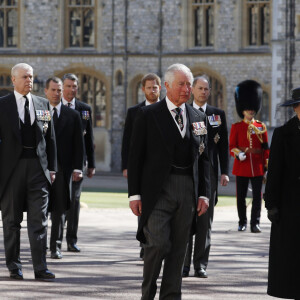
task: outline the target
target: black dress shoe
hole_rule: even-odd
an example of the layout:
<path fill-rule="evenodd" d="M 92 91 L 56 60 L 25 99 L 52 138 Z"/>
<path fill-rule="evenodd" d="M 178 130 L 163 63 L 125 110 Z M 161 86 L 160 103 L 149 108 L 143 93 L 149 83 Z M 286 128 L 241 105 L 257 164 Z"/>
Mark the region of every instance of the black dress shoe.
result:
<path fill-rule="evenodd" d="M 35 279 L 43 279 L 41 280 L 53 279 L 55 278 L 55 274 L 51 272 L 47 269 L 40 271 L 36 271 L 34 272 L 35 276 Z"/>
<path fill-rule="evenodd" d="M 182 277 L 188 277 L 189 275 L 189 271 L 191 270 L 187 267 L 185 267 L 183 268 Z"/>
<path fill-rule="evenodd" d="M 15 279 L 22 280 L 23 278 L 23 274 L 21 270 L 22 269 L 12 269 L 14 270 L 9 270 L 10 276 L 10 278 Z"/>
<path fill-rule="evenodd" d="M 251 226 L 251 232 L 254 233 L 261 233 L 261 230 L 259 224 L 255 224 L 257 225 Z"/>
<path fill-rule="evenodd" d="M 198 269 L 195 269 L 195 273 L 194 276 L 197 277 L 202 278 L 206 278 L 208 277 L 206 271 L 202 268 Z"/>
<path fill-rule="evenodd" d="M 68 251 L 75 252 L 80 252 L 81 251 L 79 247 L 75 244 L 68 244 Z"/>
<path fill-rule="evenodd" d="M 244 225 L 239 225 L 238 227 L 238 231 L 246 231 L 247 225 L 243 224 Z"/>
<path fill-rule="evenodd" d="M 55 251 L 57 252 L 51 252 L 51 258 L 54 259 L 62 259 L 62 255 L 60 251 Z"/>

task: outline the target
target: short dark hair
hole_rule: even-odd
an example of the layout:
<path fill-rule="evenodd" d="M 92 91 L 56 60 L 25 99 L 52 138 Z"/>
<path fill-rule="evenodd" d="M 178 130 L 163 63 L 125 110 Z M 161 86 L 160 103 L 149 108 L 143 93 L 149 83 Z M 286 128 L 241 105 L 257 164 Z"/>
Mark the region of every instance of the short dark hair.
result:
<path fill-rule="evenodd" d="M 207 75 L 203 74 L 203 75 L 195 77 L 193 83 L 193 85 L 191 86 L 195 87 L 197 83 L 197 81 L 201 79 L 207 81 L 210 89 L 211 87 L 209 77 Z"/>
<path fill-rule="evenodd" d="M 76 81 L 78 84 L 78 77 L 74 74 L 72 73 L 68 73 L 64 75 L 62 79 L 62 83 L 63 82 L 67 79 L 74 81 Z"/>
<path fill-rule="evenodd" d="M 300 102 L 293 104 L 293 108 L 297 108 L 300 104 Z"/>
<path fill-rule="evenodd" d="M 145 87 L 146 81 L 153 80 L 155 80 L 158 85 L 161 86 L 161 80 L 158 75 L 157 75 L 154 73 L 150 73 L 146 74 L 142 79 L 141 82 L 143 87 Z"/>
<path fill-rule="evenodd" d="M 49 78 L 48 78 L 45 84 L 46 88 L 47 89 L 48 89 L 51 81 L 55 82 L 56 83 L 61 83 L 62 85 L 62 80 L 59 78 L 54 76 Z"/>

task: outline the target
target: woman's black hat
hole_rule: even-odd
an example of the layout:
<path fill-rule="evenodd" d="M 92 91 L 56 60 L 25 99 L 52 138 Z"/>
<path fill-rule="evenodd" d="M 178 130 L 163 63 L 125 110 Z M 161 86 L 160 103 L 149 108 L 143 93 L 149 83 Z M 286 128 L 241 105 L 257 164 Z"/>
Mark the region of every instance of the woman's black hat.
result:
<path fill-rule="evenodd" d="M 290 106 L 294 104 L 300 103 L 300 87 L 296 88 L 291 90 L 291 99 L 286 100 L 283 104 L 279 105 L 282 106 Z"/>

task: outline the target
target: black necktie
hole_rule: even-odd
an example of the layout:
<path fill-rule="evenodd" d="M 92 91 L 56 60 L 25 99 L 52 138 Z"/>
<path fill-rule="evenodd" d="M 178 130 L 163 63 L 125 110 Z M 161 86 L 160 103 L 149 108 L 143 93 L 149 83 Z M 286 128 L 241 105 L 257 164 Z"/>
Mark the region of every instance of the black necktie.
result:
<path fill-rule="evenodd" d="M 199 110 L 204 113 L 204 111 L 202 107 L 199 107 Z"/>
<path fill-rule="evenodd" d="M 68 105 L 66 106 L 71 107 L 72 104 L 70 102 L 66 104 Z"/>
<path fill-rule="evenodd" d="M 177 107 L 179 108 L 177 108 L 173 110 L 176 114 L 175 119 L 178 124 L 181 131 L 182 131 L 184 127 L 183 120 L 182 112 L 183 112 L 181 108 Z"/>
<path fill-rule="evenodd" d="M 53 117 L 54 127 L 56 127 L 58 119 L 58 116 L 56 107 L 54 107 L 53 110 Z"/>
<path fill-rule="evenodd" d="M 26 96 L 22 96 L 27 100 L 25 100 L 24 111 L 24 123 L 26 126 L 30 126 L 31 124 L 30 116 L 29 105 L 29 101 L 27 97 Z"/>

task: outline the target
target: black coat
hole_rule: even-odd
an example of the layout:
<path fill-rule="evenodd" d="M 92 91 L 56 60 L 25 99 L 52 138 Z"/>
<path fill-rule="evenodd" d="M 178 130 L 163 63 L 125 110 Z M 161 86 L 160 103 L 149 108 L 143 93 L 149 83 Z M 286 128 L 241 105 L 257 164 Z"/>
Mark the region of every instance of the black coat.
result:
<path fill-rule="evenodd" d="M 19 124 L 19 116 L 15 96 L 13 93 L 0 98 L 0 201 L 4 193 L 4 191 L 17 163 L 21 156 L 23 149 Z M 55 135 L 52 121 L 46 122 L 37 119 L 37 115 L 35 115 L 36 125 L 36 139 L 37 155 L 44 173 L 50 184 L 51 182 L 49 171 L 57 171 L 56 150 Z M 34 95 L 32 96 L 35 113 L 37 110 L 50 111 L 48 100 Z M 48 127 L 46 131 L 44 131 L 43 126 L 48 122 Z"/>
<path fill-rule="evenodd" d="M 127 112 L 124 128 L 122 143 L 121 157 L 122 161 L 122 170 L 123 170 L 127 169 L 128 160 L 130 143 L 132 132 L 134 120 L 139 108 L 145 106 L 145 101 L 143 101 L 143 102 L 129 108 Z"/>
<path fill-rule="evenodd" d="M 146 241 L 142 230 L 156 203 L 159 194 L 165 181 L 168 177 L 170 173 L 173 159 L 174 144 L 176 140 L 172 134 L 176 125 L 168 109 L 165 99 L 157 103 L 147 106 L 142 107 L 136 116 L 132 134 L 129 154 L 128 169 L 128 186 L 129 196 L 136 195 L 141 195 L 142 203 L 142 213 L 137 234 L 137 239 L 142 242 Z M 209 160 L 206 152 L 199 155 L 199 149 L 200 141 L 206 143 L 206 135 L 196 136 L 192 130 L 192 125 L 189 129 L 193 143 L 192 154 L 193 170 L 193 178 L 195 190 L 195 202 L 199 196 L 205 196 L 210 197 L 209 168 Z M 186 105 L 187 114 L 191 123 L 196 122 L 205 121 L 205 114 L 196 110 L 189 105 Z"/>
<path fill-rule="evenodd" d="M 229 154 L 228 137 L 228 133 L 226 119 L 224 111 L 218 108 L 208 105 L 207 105 L 205 113 L 208 118 L 207 120 L 208 136 L 208 152 L 216 180 L 218 181 L 218 176 L 219 162 L 220 164 L 220 168 L 221 174 L 228 175 L 229 163 Z M 212 115 L 220 116 L 221 120 L 221 125 L 211 125 L 209 119 Z M 218 193 L 216 193 L 215 205 L 218 201 Z M 215 186 L 218 186 L 217 182 Z"/>
<path fill-rule="evenodd" d="M 61 180 L 55 180 L 51 188 L 50 193 L 49 211 L 65 211 L 70 207 L 71 195 L 71 178 L 74 169 L 83 170 L 83 158 L 84 148 L 82 127 L 79 113 L 76 111 L 61 104 L 61 110 L 55 129 L 57 152 L 58 171 L 62 173 Z"/>
<path fill-rule="evenodd" d="M 87 160 L 87 167 L 90 168 L 95 168 L 95 163 L 94 146 L 93 129 L 92 116 L 92 112 L 91 107 L 87 104 L 77 99 L 75 99 L 75 108 L 79 113 L 81 118 L 84 137 L 84 163 L 85 165 Z M 86 112 L 88 112 L 88 116 L 87 118 Z"/>
<path fill-rule="evenodd" d="M 268 172 L 265 194 L 265 205 L 268 210 L 277 207 L 279 210 L 279 222 L 273 222 L 271 227 L 270 248 L 269 265 L 268 288 L 268 294 L 277 297 L 297 299 L 300 298 L 300 123 L 297 117 L 294 117 L 283 126 L 275 129 L 272 140 L 270 152 Z"/>

